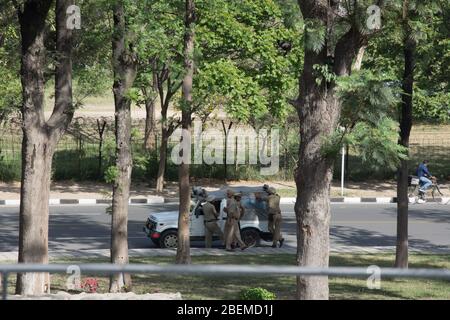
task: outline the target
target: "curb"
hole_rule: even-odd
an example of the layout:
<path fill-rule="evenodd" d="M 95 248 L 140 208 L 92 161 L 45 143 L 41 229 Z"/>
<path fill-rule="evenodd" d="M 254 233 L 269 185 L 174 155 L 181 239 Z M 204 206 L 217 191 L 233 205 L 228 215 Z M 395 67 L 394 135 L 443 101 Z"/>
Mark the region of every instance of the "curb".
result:
<path fill-rule="evenodd" d="M 334 204 L 341 203 L 350 204 L 369 203 L 386 204 L 393 203 L 397 203 L 397 197 L 331 197 L 330 202 Z M 440 198 L 428 199 L 426 203 L 431 203 L 450 204 L 450 197 Z M 292 197 L 287 198 L 281 198 L 280 203 L 283 204 L 291 204 L 296 202 L 296 198 Z M 409 200 L 410 204 L 415 203 L 415 198 L 410 198 Z"/>
<path fill-rule="evenodd" d="M 112 199 L 49 199 L 49 205 L 103 205 L 107 204 L 108 205 L 112 204 Z M 129 198 L 129 204 L 165 204 L 165 198 L 161 197 L 154 197 L 150 198 Z M 0 206 L 20 206 L 20 200 L 0 200 Z"/>
<path fill-rule="evenodd" d="M 397 197 L 332 197 L 329 201 L 333 204 L 358 204 L 362 203 L 385 204 L 397 203 Z M 109 205 L 112 203 L 112 199 L 49 199 L 49 205 Z M 149 198 L 132 198 L 129 200 L 129 204 L 162 204 L 167 203 L 178 204 L 178 198 L 167 198 L 156 196 Z M 444 197 L 440 198 L 428 199 L 426 203 L 449 204 L 450 206 L 450 197 Z M 0 206 L 20 206 L 20 200 L 0 200 Z M 280 200 L 280 204 L 293 204 L 297 201 L 295 197 L 285 197 Z M 410 204 L 415 204 L 415 198 L 410 198 Z"/>
<path fill-rule="evenodd" d="M 198 248 L 191 248 L 191 256 L 202 256 L 206 255 L 213 256 L 242 255 L 261 255 L 284 254 L 296 254 L 298 248 L 291 246 L 275 249 L 268 247 L 256 247 L 250 248 L 244 251 L 228 252 L 222 249 L 218 249 L 214 248 L 210 249 Z M 110 249 L 90 249 L 88 250 L 50 250 L 49 255 L 49 259 L 92 258 L 110 258 Z M 395 253 L 396 246 L 360 246 L 332 245 L 330 249 L 330 253 L 337 254 L 351 253 L 360 254 Z M 139 249 L 129 249 L 129 257 L 133 258 L 142 257 L 148 257 L 161 256 L 170 257 L 176 255 L 176 249 L 145 248 Z M 421 253 L 450 254 L 450 247 L 446 246 L 438 246 L 433 248 L 409 247 L 409 253 Z M 9 252 L 0 252 L 0 262 L 17 262 L 18 251 L 11 251 Z"/>

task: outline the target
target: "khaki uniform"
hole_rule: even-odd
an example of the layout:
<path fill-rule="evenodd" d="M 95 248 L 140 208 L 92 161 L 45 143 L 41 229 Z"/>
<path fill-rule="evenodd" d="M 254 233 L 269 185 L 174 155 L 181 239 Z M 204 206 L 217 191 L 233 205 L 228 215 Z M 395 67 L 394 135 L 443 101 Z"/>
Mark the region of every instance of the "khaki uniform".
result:
<path fill-rule="evenodd" d="M 203 206 L 204 219 L 205 227 L 205 248 L 212 248 L 212 239 L 214 234 L 218 234 L 223 242 L 224 240 L 224 236 L 222 231 L 217 223 L 217 219 L 219 215 L 216 210 L 213 204 L 206 202 Z"/>
<path fill-rule="evenodd" d="M 225 227 L 226 233 L 225 232 L 226 244 L 226 249 L 231 251 L 231 244 L 236 240 L 241 247 L 242 248 L 246 247 L 245 243 L 241 239 L 239 226 L 238 222 L 240 218 L 241 214 L 239 204 L 235 201 L 236 200 L 232 198 L 227 200 L 227 219 Z"/>
<path fill-rule="evenodd" d="M 278 241 L 282 239 L 281 231 L 281 227 L 282 219 L 280 207 L 280 196 L 277 194 L 271 194 L 267 197 L 268 213 L 269 222 L 268 227 L 269 231 L 273 234 L 273 245 L 276 246 Z"/>

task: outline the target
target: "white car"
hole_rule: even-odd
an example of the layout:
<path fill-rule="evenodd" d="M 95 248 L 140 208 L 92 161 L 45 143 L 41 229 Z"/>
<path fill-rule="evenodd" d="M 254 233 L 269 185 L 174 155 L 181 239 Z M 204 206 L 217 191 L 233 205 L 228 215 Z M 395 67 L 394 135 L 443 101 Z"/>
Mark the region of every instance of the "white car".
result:
<path fill-rule="evenodd" d="M 253 192 L 244 192 L 241 202 L 245 209 L 245 213 L 240 222 L 241 235 L 244 242 L 249 246 L 253 246 L 258 245 L 261 239 L 268 241 L 272 241 L 272 235 L 268 230 L 267 212 L 265 202 L 254 197 L 254 192 L 264 192 L 261 188 L 252 188 Z M 178 211 L 169 211 L 150 214 L 143 229 L 147 236 L 158 246 L 162 248 L 176 248 L 178 243 Z M 204 201 L 200 200 L 194 194 L 191 201 L 190 224 L 190 231 L 191 241 L 200 240 L 204 240 L 205 232 L 204 217 L 202 207 Z M 225 191 L 208 193 L 216 198 L 213 203 L 219 213 L 218 224 L 223 231 L 226 220 L 226 214 L 223 209 L 225 205 Z M 216 235 L 213 239 L 219 239 Z"/>

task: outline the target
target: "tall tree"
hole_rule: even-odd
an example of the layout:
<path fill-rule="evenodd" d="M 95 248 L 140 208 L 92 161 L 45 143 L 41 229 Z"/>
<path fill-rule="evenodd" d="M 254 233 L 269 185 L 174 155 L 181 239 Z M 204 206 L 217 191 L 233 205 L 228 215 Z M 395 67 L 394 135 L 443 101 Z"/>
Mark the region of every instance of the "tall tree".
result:
<path fill-rule="evenodd" d="M 128 31 L 125 4 L 124 0 L 119 0 L 113 4 L 113 13 L 114 25 L 112 46 L 113 54 L 113 60 L 114 82 L 113 89 L 115 105 L 115 122 L 116 126 L 115 130 L 116 140 L 116 175 L 113 187 L 111 238 L 111 263 L 120 264 L 126 264 L 129 262 L 128 251 L 128 208 L 132 168 L 131 141 L 131 100 L 128 94 L 133 85 L 137 71 L 137 58 L 134 50 L 133 35 Z M 123 289 L 127 290 L 131 290 L 131 278 L 129 274 L 119 274 L 111 276 L 109 292 L 119 292 Z"/>
<path fill-rule="evenodd" d="M 367 41 L 367 36 L 362 29 L 361 19 L 367 15 L 363 14 L 367 8 L 361 2 L 334 1 L 298 1 L 305 24 L 305 42 L 304 65 L 299 81 L 301 94 L 296 102 L 300 125 L 300 137 L 299 160 L 295 175 L 297 194 L 295 209 L 297 221 L 297 262 L 299 266 L 320 267 L 327 267 L 329 262 L 330 186 L 333 168 L 333 157 L 323 151 L 327 141 L 333 136 L 338 127 L 341 111 L 341 103 L 336 92 L 336 79 L 350 74 L 352 65 L 360 49 Z M 302 299 L 329 299 L 328 277 L 297 277 L 297 298 Z"/>
<path fill-rule="evenodd" d="M 180 77 L 179 73 L 174 74 L 171 69 L 172 67 L 164 63 L 161 69 L 154 71 L 156 77 L 157 91 L 160 98 L 161 112 L 161 141 L 159 151 L 159 163 L 156 182 L 156 192 L 162 192 L 164 188 L 165 174 L 167 163 L 167 156 L 169 139 L 173 132 L 179 125 L 179 119 L 168 116 L 169 107 L 173 97 L 179 90 L 183 82 L 178 80 Z"/>
<path fill-rule="evenodd" d="M 185 25 L 184 48 L 184 61 L 185 73 L 182 85 L 182 117 L 181 121 L 183 131 L 190 134 L 192 118 L 192 95 L 194 71 L 194 50 L 195 28 L 196 16 L 194 0 L 185 0 Z M 179 264 L 188 264 L 191 262 L 190 251 L 190 231 L 189 227 L 190 217 L 190 203 L 191 199 L 190 184 L 190 170 L 189 159 L 187 163 L 184 160 L 179 167 L 179 200 L 180 198 L 178 225 L 178 243 L 176 261 Z M 182 153 L 181 157 L 186 156 Z M 183 139 L 187 138 L 184 135 Z M 181 151 L 186 153 L 186 150 Z"/>
<path fill-rule="evenodd" d="M 52 159 L 57 144 L 73 118 L 74 109 L 72 103 L 72 30 L 66 28 L 66 12 L 69 5 L 74 3 L 70 0 L 57 0 L 55 9 L 56 25 L 55 104 L 52 115 L 46 122 L 44 115 L 44 87 L 45 39 L 46 19 L 52 4 L 51 0 L 36 1 L 28 0 L 23 3 L 23 7 L 17 7 L 22 39 L 21 75 L 23 104 L 22 109 L 23 132 L 22 153 L 22 168 L 19 243 L 19 263 L 48 263 L 48 237 L 49 199 Z M 16 290 L 18 294 L 36 295 L 50 291 L 50 281 L 49 274 L 25 273 L 18 275 Z"/>
<path fill-rule="evenodd" d="M 159 97 L 160 115 L 160 132 L 161 140 L 159 146 L 159 163 L 156 181 L 156 192 L 163 192 L 164 185 L 169 137 L 179 124 L 179 118 L 168 116 L 169 108 L 173 106 L 173 101 L 181 86 L 183 74 L 183 34 L 184 0 L 164 0 L 151 1 L 141 0 L 133 2 L 140 9 L 133 18 L 136 26 L 135 34 L 138 34 L 137 47 L 139 63 L 139 71 L 135 85 L 139 94 L 137 101 L 138 105 L 143 105 L 146 109 L 145 144 L 148 150 L 155 143 L 154 134 L 156 130 L 155 111 Z M 145 24 L 145 29 L 141 26 Z"/>
<path fill-rule="evenodd" d="M 416 69 L 418 48 L 423 46 L 421 42 L 430 42 L 430 40 L 426 41 L 420 41 L 425 39 L 427 34 L 432 34 L 435 28 L 437 13 L 441 13 L 448 3 L 444 1 L 425 1 L 403 0 L 400 7 L 401 15 L 401 33 L 403 56 L 404 60 L 402 80 L 402 101 L 400 111 L 400 135 L 399 144 L 408 149 L 410 134 L 413 124 L 415 104 L 417 102 L 415 84 L 416 73 L 423 73 L 427 73 L 427 82 L 426 86 L 430 89 L 434 89 L 432 82 L 428 80 L 428 65 L 425 66 L 424 70 L 420 70 L 421 66 L 419 62 L 419 72 Z M 395 266 L 401 268 L 408 268 L 408 207 L 409 203 L 408 194 L 408 176 L 410 169 L 407 159 L 404 159 L 401 163 L 398 169 L 397 182 L 397 238 Z M 433 96 L 428 103 L 433 104 L 432 101 L 438 101 L 441 94 L 438 90 L 429 90 Z M 436 112 L 433 109 L 444 109 L 438 104 L 437 108 L 435 106 L 430 108 L 431 113 Z M 425 119 L 433 118 L 425 112 Z M 436 118 L 441 117 L 438 112 Z"/>
<path fill-rule="evenodd" d="M 409 149 L 409 141 L 413 120 L 413 87 L 414 83 L 415 53 L 417 44 L 409 24 L 410 6 L 409 0 L 403 0 L 403 6 L 402 19 L 404 51 L 404 72 L 402 84 L 403 93 L 402 96 L 402 103 L 400 117 L 400 135 L 399 144 Z M 398 170 L 397 181 L 397 238 L 395 266 L 401 268 L 408 268 L 408 207 L 409 203 L 408 192 L 408 177 L 409 171 L 407 159 L 402 160 Z"/>

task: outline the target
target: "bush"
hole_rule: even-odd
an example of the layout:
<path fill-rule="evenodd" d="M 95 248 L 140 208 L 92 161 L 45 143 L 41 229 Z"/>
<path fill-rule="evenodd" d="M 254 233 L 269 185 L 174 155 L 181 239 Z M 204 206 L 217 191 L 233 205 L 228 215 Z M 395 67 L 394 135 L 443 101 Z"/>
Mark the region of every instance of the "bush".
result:
<path fill-rule="evenodd" d="M 252 288 L 241 291 L 239 297 L 240 300 L 275 300 L 277 296 L 273 293 L 263 288 Z"/>
<path fill-rule="evenodd" d="M 6 159 L 2 156 L 0 154 L 0 181 L 3 182 L 8 182 L 19 181 L 21 177 L 21 163 L 20 159 Z"/>

